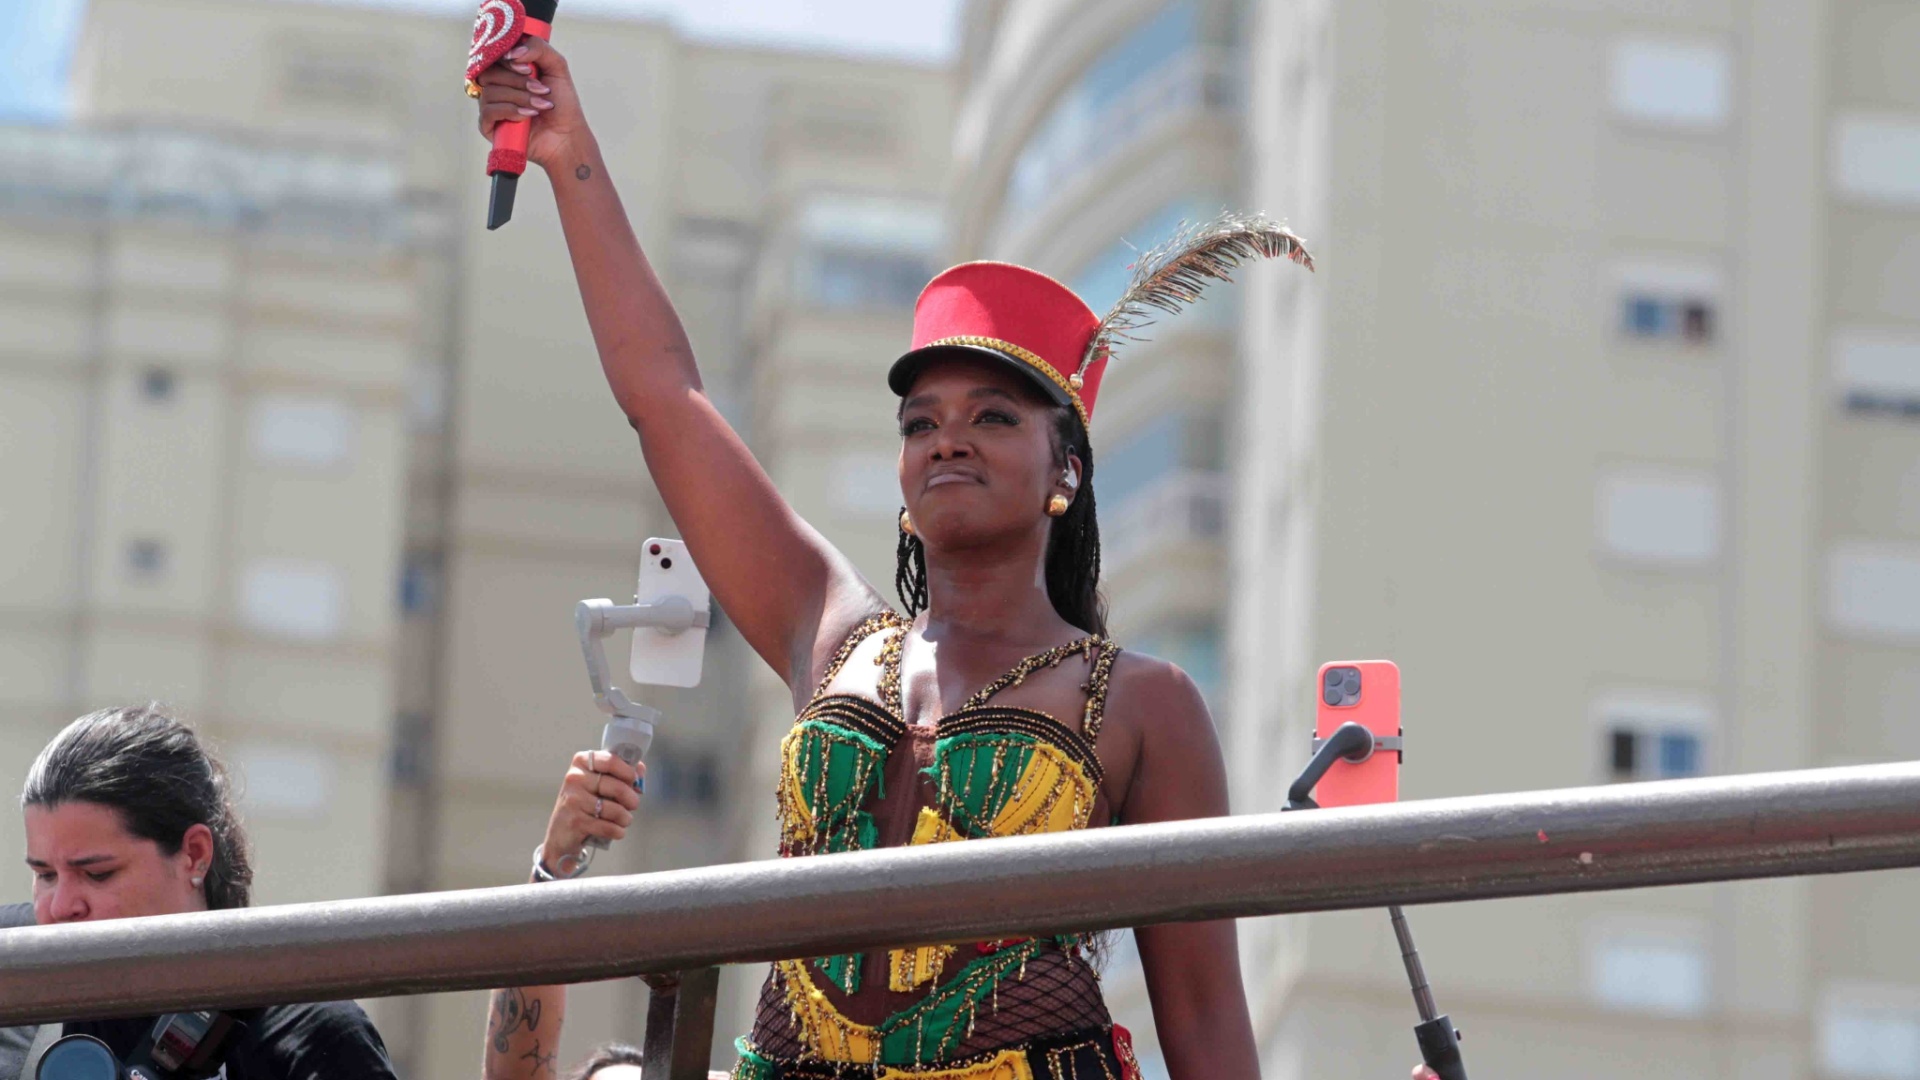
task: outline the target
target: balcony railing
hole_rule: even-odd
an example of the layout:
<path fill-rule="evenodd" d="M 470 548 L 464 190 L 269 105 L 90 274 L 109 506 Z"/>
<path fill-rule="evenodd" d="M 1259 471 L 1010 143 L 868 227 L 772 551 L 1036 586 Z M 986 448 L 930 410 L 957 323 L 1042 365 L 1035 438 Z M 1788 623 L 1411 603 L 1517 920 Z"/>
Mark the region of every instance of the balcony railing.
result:
<path fill-rule="evenodd" d="M 0 1024 L 592 980 L 680 971 L 686 999 L 663 993 L 650 1010 L 649 1052 L 669 1080 L 702 1075 L 712 1022 L 712 966 L 939 941 L 969 941 L 1193 920 L 1457 901 L 1920 866 L 1920 762 L 1440 800 L 1291 814 L 1234 817 L 780 860 L 617 878 L 28 928 L 0 932 Z M 686 1033 L 675 1056 L 669 1023 Z"/>

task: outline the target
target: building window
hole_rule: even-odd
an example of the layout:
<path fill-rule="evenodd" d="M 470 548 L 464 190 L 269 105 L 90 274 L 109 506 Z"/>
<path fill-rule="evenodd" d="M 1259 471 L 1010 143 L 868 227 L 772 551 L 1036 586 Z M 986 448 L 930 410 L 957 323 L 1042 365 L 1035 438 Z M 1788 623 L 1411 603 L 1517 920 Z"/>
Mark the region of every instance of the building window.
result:
<path fill-rule="evenodd" d="M 1835 345 L 1836 378 L 1843 406 L 1851 412 L 1894 414 L 1909 416 L 1920 415 L 1920 339 L 1862 333 L 1842 335 Z"/>
<path fill-rule="evenodd" d="M 721 798 L 720 766 L 718 755 L 711 751 L 682 749 L 677 751 L 662 752 L 665 748 L 657 745 L 647 761 L 648 772 L 647 787 L 648 795 L 674 807 L 693 812 L 710 813 L 718 809 Z"/>
<path fill-rule="evenodd" d="M 1722 127 L 1727 120 L 1731 95 L 1731 62 L 1728 50 L 1722 45 L 1646 37 L 1629 37 L 1614 42 L 1610 58 L 1610 95 L 1615 113 L 1633 121 L 1671 127 L 1709 129 Z"/>
<path fill-rule="evenodd" d="M 1714 338 L 1715 306 L 1712 301 L 1703 298 L 1666 295 L 1630 290 L 1622 295 L 1623 332 L 1629 337 L 1639 339 L 1675 339 L 1690 345 L 1710 344 Z"/>
<path fill-rule="evenodd" d="M 1614 695 L 1602 700 L 1597 707 L 1604 775 L 1611 781 L 1628 781 L 1684 778 L 1702 775 L 1708 771 L 1708 743 L 1713 717 L 1711 706 L 1704 701 L 1666 696 Z"/>
<path fill-rule="evenodd" d="M 1620 333 L 1628 339 L 1647 342 L 1668 341 L 1693 346 L 1706 346 L 1717 340 L 1719 298 L 1722 292 L 1719 274 L 1711 268 L 1649 262 L 1621 264 L 1616 270 Z"/>
<path fill-rule="evenodd" d="M 1604 920 L 1589 930 L 1586 957 L 1588 990 L 1598 1003 L 1610 1009 L 1670 1016 L 1693 1016 L 1703 1014 L 1709 1005 L 1710 975 L 1704 928 L 1691 920 Z"/>
<path fill-rule="evenodd" d="M 333 801 L 337 767 L 334 756 L 319 748 L 289 743 L 250 742 L 241 744 L 232 751 L 229 760 L 240 779 L 242 800 L 250 816 L 254 814 L 295 819 L 313 819 L 325 816 Z"/>
<path fill-rule="evenodd" d="M 1711 476 L 1623 472 L 1602 478 L 1599 486 L 1598 505 L 1600 541 L 1608 554 L 1640 562 L 1685 566 L 1708 563 L 1718 556 L 1720 517 L 1718 488 Z"/>
<path fill-rule="evenodd" d="M 1852 116 L 1843 118 L 1836 124 L 1833 167 L 1835 188 L 1841 195 L 1858 200 L 1909 205 L 1920 204 L 1920 117 Z"/>
<path fill-rule="evenodd" d="M 1847 1080 L 1913 1080 L 1920 1077 L 1920 994 L 1911 988 L 1857 984 L 1829 988 L 1818 1017 L 1817 1052 L 1821 1071 L 1826 1075 Z"/>
<path fill-rule="evenodd" d="M 397 716 L 394 729 L 394 739 L 389 762 L 390 774 L 394 783 L 405 786 L 422 784 L 432 772 L 433 728 L 431 715 L 406 711 Z"/>
<path fill-rule="evenodd" d="M 1158 122 L 1177 115 L 1227 108 L 1231 102 L 1223 67 L 1213 56 L 1202 33 L 1202 14 L 1196 0 L 1174 0 L 1106 51 L 1062 94 L 1022 148 L 1010 172 L 1005 196 L 1006 210 L 1016 213 L 1032 209 L 1057 193 L 1071 178 L 1090 168 L 1112 149 L 1123 146 Z"/>
<path fill-rule="evenodd" d="M 172 401 L 176 390 L 176 379 L 172 370 L 162 367 L 149 367 L 141 373 L 139 384 L 141 397 L 150 402 L 159 403 Z"/>
<path fill-rule="evenodd" d="M 1830 560 L 1829 617 L 1836 630 L 1870 638 L 1904 640 L 1920 639 L 1920 550 L 1865 544 L 1844 544 L 1835 549 Z"/>
<path fill-rule="evenodd" d="M 349 459 L 355 435 L 356 419 L 352 408 L 344 402 L 276 396 L 256 400 L 251 410 L 251 432 L 254 451 L 263 462 L 309 468 L 323 468 L 340 465 Z"/>
<path fill-rule="evenodd" d="M 344 577 L 336 567 L 318 562 L 273 559 L 257 561 L 247 567 L 241 578 L 240 612 L 244 623 L 251 629 L 279 637 L 308 641 L 326 641 L 337 637 L 344 627 L 346 599 Z"/>
<path fill-rule="evenodd" d="M 157 579 L 165 573 L 168 560 L 168 548 L 164 542 L 156 539 L 140 538 L 129 542 L 127 549 L 127 561 L 130 574 L 137 580 L 150 581 Z"/>
<path fill-rule="evenodd" d="M 399 600 L 402 613 L 409 616 L 430 614 L 439 607 L 442 561 L 436 552 L 411 552 L 406 555 L 402 569 Z"/>
<path fill-rule="evenodd" d="M 939 208 L 921 201 L 833 195 L 812 201 L 800 215 L 800 247 L 795 266 L 798 293 L 825 308 L 835 310 L 909 310 L 932 275 L 945 232 Z"/>

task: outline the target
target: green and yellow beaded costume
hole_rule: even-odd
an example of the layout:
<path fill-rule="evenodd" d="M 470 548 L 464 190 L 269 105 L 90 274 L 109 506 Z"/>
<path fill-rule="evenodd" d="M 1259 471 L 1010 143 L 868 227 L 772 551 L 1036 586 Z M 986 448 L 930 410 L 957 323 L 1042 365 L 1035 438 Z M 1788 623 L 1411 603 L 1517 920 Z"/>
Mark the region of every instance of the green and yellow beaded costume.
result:
<path fill-rule="evenodd" d="M 1117 645 L 1091 636 L 1026 659 L 933 725 L 909 725 L 904 719 L 899 666 L 908 624 L 890 612 L 864 622 L 843 644 L 782 745 L 778 800 L 783 857 L 1085 829 L 1103 802 L 1101 765 L 1095 752 Z M 820 1076 L 928 1077 L 943 1080 L 1067 1080 L 1079 1076 L 1118 1080 L 1125 1074 L 1096 978 L 1078 938 L 1048 938 L 911 948 L 777 963 L 765 986 L 752 1035 L 741 1041 L 736 1078 L 767 1080 Z M 1086 704 L 1077 730 L 1037 710 L 996 705 L 992 698 L 1037 672 L 1077 657 L 1088 665 Z M 829 690 L 849 660 L 877 635 L 878 700 Z"/>

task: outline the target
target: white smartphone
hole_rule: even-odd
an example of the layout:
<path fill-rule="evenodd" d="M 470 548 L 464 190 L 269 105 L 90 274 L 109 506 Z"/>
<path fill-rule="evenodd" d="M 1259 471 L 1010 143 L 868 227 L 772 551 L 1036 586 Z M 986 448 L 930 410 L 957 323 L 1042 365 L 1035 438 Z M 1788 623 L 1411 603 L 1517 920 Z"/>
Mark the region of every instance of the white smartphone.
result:
<path fill-rule="evenodd" d="M 634 629 L 629 669 L 632 679 L 639 684 L 692 687 L 700 682 L 707 629 L 698 626 L 673 634 L 645 627 Z M 685 596 L 696 613 L 710 611 L 710 593 L 682 541 L 666 538 L 650 538 L 644 542 L 635 602 L 645 604 L 673 595 Z"/>

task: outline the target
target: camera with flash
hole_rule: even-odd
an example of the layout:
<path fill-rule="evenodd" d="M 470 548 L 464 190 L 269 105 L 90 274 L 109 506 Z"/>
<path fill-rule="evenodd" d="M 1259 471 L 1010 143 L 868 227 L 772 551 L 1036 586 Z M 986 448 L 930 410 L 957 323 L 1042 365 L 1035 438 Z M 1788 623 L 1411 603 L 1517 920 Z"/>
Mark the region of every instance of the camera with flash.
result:
<path fill-rule="evenodd" d="M 211 1011 L 173 1013 L 161 1017 L 128 1062 L 121 1062 L 106 1043 L 90 1035 L 72 1034 L 59 1039 L 47 1049 L 35 1069 L 34 1080 L 204 1080 L 220 1073 L 222 1050 L 244 1026 L 227 1013 Z"/>

